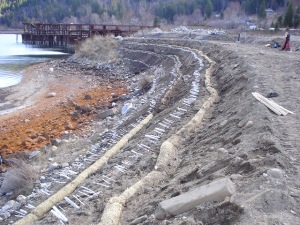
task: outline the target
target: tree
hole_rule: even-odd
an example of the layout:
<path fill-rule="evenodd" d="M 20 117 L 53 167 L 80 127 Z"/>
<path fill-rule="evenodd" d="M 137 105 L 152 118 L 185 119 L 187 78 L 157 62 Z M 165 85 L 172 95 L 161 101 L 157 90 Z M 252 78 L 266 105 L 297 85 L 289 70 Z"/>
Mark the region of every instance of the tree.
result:
<path fill-rule="evenodd" d="M 280 26 L 284 25 L 283 24 L 283 17 L 281 16 L 279 16 L 277 20 L 277 24 Z"/>
<path fill-rule="evenodd" d="M 257 16 L 259 17 L 257 18 L 265 19 L 266 17 L 266 5 L 265 0 L 262 0 L 259 6 L 258 12 Z"/>
<path fill-rule="evenodd" d="M 300 5 L 299 5 L 296 10 L 294 18 L 294 27 L 297 28 L 300 24 Z"/>
<path fill-rule="evenodd" d="M 293 6 L 291 2 L 289 2 L 288 5 L 284 18 L 284 26 L 291 27 L 293 26 Z"/>
<path fill-rule="evenodd" d="M 204 11 L 205 12 L 205 16 L 206 18 L 210 18 L 213 12 L 213 5 L 211 1 L 212 0 L 207 0 L 206 3 Z"/>
<path fill-rule="evenodd" d="M 275 32 L 279 31 L 279 27 L 280 27 L 278 20 L 275 24 Z"/>
<path fill-rule="evenodd" d="M 153 21 L 153 26 L 160 26 L 160 22 L 158 17 L 156 16 Z"/>

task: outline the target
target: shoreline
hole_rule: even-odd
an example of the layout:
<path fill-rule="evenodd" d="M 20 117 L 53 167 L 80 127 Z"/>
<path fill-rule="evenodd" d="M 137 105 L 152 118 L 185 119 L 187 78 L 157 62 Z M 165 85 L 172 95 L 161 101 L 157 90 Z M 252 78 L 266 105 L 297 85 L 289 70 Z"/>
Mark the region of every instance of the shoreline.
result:
<path fill-rule="evenodd" d="M 1 139 L 0 154 L 5 157 L 8 154 L 26 150 L 34 150 L 43 147 L 54 138 L 59 138 L 65 131 L 74 132 L 79 129 L 86 120 L 91 120 L 97 114 L 92 111 L 96 106 L 108 106 L 111 99 L 111 92 L 121 95 L 127 92 L 126 84 L 116 82 L 116 84 L 105 82 L 99 77 L 85 74 L 85 71 L 76 68 L 70 68 L 67 62 L 63 59 L 41 63 L 28 67 L 24 72 L 22 81 L 17 85 L 6 88 L 1 96 L 1 98 L 7 101 L 5 110 L 0 111 L 0 124 L 1 128 L 0 133 Z M 90 108 L 88 113 L 84 113 L 75 119 L 71 116 L 77 106 L 85 106 Z M 85 99 L 85 95 L 89 95 L 91 99 Z M 103 102 L 101 99 L 107 99 Z M 106 87 L 110 87 L 109 91 Z"/>

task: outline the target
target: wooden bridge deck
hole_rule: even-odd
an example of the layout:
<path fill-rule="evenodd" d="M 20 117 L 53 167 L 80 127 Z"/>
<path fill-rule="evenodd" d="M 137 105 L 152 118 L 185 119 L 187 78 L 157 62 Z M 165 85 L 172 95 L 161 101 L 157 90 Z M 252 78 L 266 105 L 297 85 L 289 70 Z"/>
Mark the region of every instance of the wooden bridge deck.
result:
<path fill-rule="evenodd" d="M 21 30 L 0 30 L 0 34 L 13 34 L 20 35 L 24 32 Z"/>
<path fill-rule="evenodd" d="M 24 30 L 22 36 L 23 43 L 28 44 L 38 45 L 57 46 L 66 46 L 76 44 L 81 41 L 94 35 L 100 35 L 107 36 L 105 35 L 124 36 L 129 36 L 138 31 L 144 29 L 151 28 L 155 28 L 152 26 L 120 25 L 98 24 L 50 24 L 38 23 L 34 24 L 28 23 L 24 23 Z"/>

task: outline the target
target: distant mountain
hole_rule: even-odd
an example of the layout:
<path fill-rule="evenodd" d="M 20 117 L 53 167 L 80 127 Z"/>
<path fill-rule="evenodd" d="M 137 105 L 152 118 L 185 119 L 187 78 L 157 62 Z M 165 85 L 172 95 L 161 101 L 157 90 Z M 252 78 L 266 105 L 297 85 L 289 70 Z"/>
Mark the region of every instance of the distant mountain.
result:
<path fill-rule="evenodd" d="M 245 15 L 252 15 L 260 13 L 263 18 L 265 9 L 277 10 L 287 7 L 288 0 L 0 0 L 0 23 L 7 26 L 16 27 L 22 26 L 22 22 L 61 23 L 109 23 L 114 24 L 118 23 L 150 25 L 157 24 L 161 21 L 167 23 L 181 23 L 195 25 L 201 23 L 215 15 L 219 15 L 221 19 L 226 18 L 231 13 L 236 13 L 237 3 L 239 11 L 243 11 Z M 293 0 L 294 7 L 300 4 L 300 0 Z M 264 2 L 263 6 L 260 5 Z"/>

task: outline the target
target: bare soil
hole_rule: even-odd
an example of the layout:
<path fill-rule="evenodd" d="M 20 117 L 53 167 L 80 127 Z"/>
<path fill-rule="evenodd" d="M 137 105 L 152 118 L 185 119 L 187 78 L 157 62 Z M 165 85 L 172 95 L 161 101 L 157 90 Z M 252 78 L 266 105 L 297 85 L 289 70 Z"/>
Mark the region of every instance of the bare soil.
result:
<path fill-rule="evenodd" d="M 45 190 L 52 194 L 70 180 L 57 174 L 70 170 L 79 172 L 93 162 L 93 157 L 99 157 L 123 135 L 133 127 L 152 110 L 154 114 L 153 120 L 101 169 L 90 177 L 69 197 L 81 207 L 77 210 L 64 201 L 57 204 L 68 219 L 70 224 L 99 224 L 106 203 L 113 196 L 118 195 L 153 170 L 155 165 L 161 143 L 177 131 L 192 118 L 209 96 L 202 76 L 209 65 L 207 61 L 197 62 L 196 54 L 198 49 L 216 62 L 212 76 L 213 85 L 218 92 L 218 99 L 206 114 L 201 126 L 184 136 L 185 141 L 178 149 L 177 155 L 169 165 L 168 178 L 146 187 L 126 203 L 120 224 L 254 224 L 300 224 L 300 209 L 299 154 L 300 142 L 298 137 L 300 129 L 299 117 L 300 101 L 299 93 L 300 87 L 300 54 L 299 49 L 300 37 L 296 35 L 292 36 L 292 51 L 288 52 L 264 46 L 276 40 L 283 41 L 282 37 L 273 35 L 265 36 L 256 33 L 244 37 L 240 42 L 236 42 L 236 33 L 217 36 L 196 36 L 190 39 L 188 34 L 165 33 L 148 35 L 143 38 L 130 38 L 123 41 L 122 48 L 124 58 L 120 68 L 128 67 L 131 72 L 126 81 L 127 87 L 135 87 L 145 77 L 155 77 L 151 88 L 134 96 L 118 99 L 115 104 L 122 105 L 130 101 L 134 107 L 128 114 L 120 114 L 101 120 L 92 119 L 91 128 L 82 133 L 84 138 L 68 137 L 68 142 L 58 146 L 56 152 L 51 154 L 51 162 L 47 159 L 50 146 L 40 149 L 46 161 L 34 159 L 28 162 L 40 169 L 39 175 L 43 177 L 35 184 L 35 189 L 26 201 L 35 206 L 48 197 L 39 190 Z M 210 202 L 199 206 L 189 211 L 162 221 L 155 219 L 154 214 L 159 202 L 181 194 L 222 177 L 229 177 L 236 184 L 236 194 L 222 203 Z M 258 92 L 264 96 L 274 92 L 279 95 L 272 100 L 295 113 L 285 116 L 278 116 L 252 96 L 252 92 Z M 190 92 L 193 82 L 193 73 L 200 70 L 201 76 L 198 98 L 188 106 L 183 104 Z M 44 97 L 51 89 L 45 89 L 46 85 L 41 85 L 39 89 L 44 91 L 32 107 L 44 106 L 49 99 Z M 60 224 L 59 219 L 48 212 L 37 224 Z M 147 135 L 158 135 L 153 131 L 162 123 L 167 126 L 157 141 L 150 141 Z M 278 178 L 272 177 L 267 171 L 274 168 L 280 169 L 283 175 Z M 60 77 L 53 78 L 53 84 L 69 81 L 69 77 L 64 74 Z M 77 79 L 72 86 L 75 94 L 84 85 L 74 85 L 83 80 Z M 53 161 L 62 165 L 67 162 L 69 166 L 53 168 Z M 173 114 L 179 107 L 186 110 L 184 114 Z M 172 86 L 172 90 L 166 101 L 161 101 Z M 140 148 L 141 144 L 151 147 L 146 151 Z M 18 113 L 17 121 L 27 119 Z M 12 217 L 8 220 L 16 221 L 18 217 Z M 121 88 L 119 95 L 126 92 Z M 1 116 L 1 122 L 8 116 Z M 87 79 L 95 79 L 91 74 Z M 6 219 L 2 224 L 8 224 Z M 165 122 L 172 121 L 172 125 Z M 117 91 L 113 89 L 110 94 Z"/>

